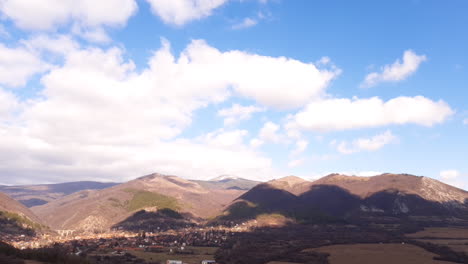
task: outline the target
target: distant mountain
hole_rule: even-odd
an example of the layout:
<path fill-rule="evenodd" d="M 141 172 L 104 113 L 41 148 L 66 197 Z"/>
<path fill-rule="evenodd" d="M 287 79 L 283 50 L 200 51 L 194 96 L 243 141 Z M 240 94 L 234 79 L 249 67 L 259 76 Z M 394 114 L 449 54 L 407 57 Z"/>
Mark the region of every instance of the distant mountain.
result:
<path fill-rule="evenodd" d="M 225 174 L 221 175 L 210 180 L 208 181 L 221 181 L 226 180 L 230 179 L 228 180 L 242 179 L 241 177 L 234 175 L 228 174 Z"/>
<path fill-rule="evenodd" d="M 156 212 L 163 209 L 171 210 L 185 216 L 190 215 L 192 219 L 213 217 L 217 215 L 234 199 L 245 192 L 241 190 L 211 189 L 203 186 L 195 182 L 186 180 L 175 176 L 152 174 L 102 190 L 88 191 L 83 191 L 69 195 L 41 206 L 32 207 L 32 210 L 54 229 L 91 230 L 106 230 L 112 227 L 134 227 L 128 220 L 135 219 L 142 220 L 142 216 L 151 216 L 151 214 L 141 214 L 137 217 L 133 216 L 142 210 L 149 212 Z"/>
<path fill-rule="evenodd" d="M 78 182 L 73 182 L 53 184 L 30 185 L 8 186 L 0 186 L 0 191 L 7 194 L 16 200 L 28 207 L 31 207 L 45 204 L 49 202 L 73 193 L 85 190 L 99 190 L 117 185 L 119 183 L 107 183 L 88 181 L 82 181 Z"/>
<path fill-rule="evenodd" d="M 256 219 L 259 215 L 270 214 L 280 214 L 301 221 L 311 222 L 322 221 L 376 221 L 394 219 L 409 219 L 421 221 L 447 221 L 468 220 L 468 192 L 427 177 L 421 177 L 404 174 L 384 174 L 372 177 L 361 177 L 333 174 L 310 183 L 297 177 L 288 177 L 258 185 L 234 201 L 218 219 L 227 220 Z"/>
<path fill-rule="evenodd" d="M 214 189 L 237 190 L 249 190 L 261 182 L 245 179 L 237 176 L 229 175 L 222 175 L 208 181 L 196 180 L 191 181 L 194 182 L 206 188 L 210 189 Z"/>
<path fill-rule="evenodd" d="M 17 201 L 11 198 L 7 194 L 0 193 L 0 238 L 5 235 L 33 235 L 35 232 L 45 228 L 40 219 L 31 211 L 23 205 Z"/>

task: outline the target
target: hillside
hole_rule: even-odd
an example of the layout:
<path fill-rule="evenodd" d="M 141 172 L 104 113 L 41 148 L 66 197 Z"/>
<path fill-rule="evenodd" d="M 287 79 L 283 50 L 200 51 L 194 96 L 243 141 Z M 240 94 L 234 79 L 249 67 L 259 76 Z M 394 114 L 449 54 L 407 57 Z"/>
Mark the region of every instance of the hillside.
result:
<path fill-rule="evenodd" d="M 452 222 L 463 219 L 468 220 L 468 207 L 465 202 L 468 197 L 468 192 L 426 177 L 421 177 L 404 174 L 384 174 L 372 177 L 361 177 L 333 174 L 312 182 L 289 177 L 258 185 L 234 201 L 218 219 L 222 220 L 253 219 L 263 214 L 281 214 L 301 221 L 312 222 L 321 221 L 364 220 L 375 221 L 405 218 L 418 219 L 422 221 L 442 221 L 450 218 Z"/>
<path fill-rule="evenodd" d="M 49 202 L 73 193 L 85 190 L 97 190 L 112 187 L 118 183 L 105 183 L 89 181 L 81 181 L 79 182 L 73 182 L 53 184 L 28 185 L 10 186 L 0 186 L 0 191 L 7 194 L 14 199 L 22 203 L 27 207 L 31 207 L 45 204 Z"/>
<path fill-rule="evenodd" d="M 262 182 L 245 179 L 238 177 L 227 175 L 222 175 L 209 181 L 195 180 L 191 181 L 194 182 L 206 188 L 211 189 L 216 189 L 237 190 L 245 190 L 245 191 L 249 190 Z"/>
<path fill-rule="evenodd" d="M 4 235 L 33 235 L 35 231 L 38 231 L 45 228 L 40 219 L 31 211 L 23 205 L 5 194 L 0 193 L 0 238 Z"/>
<path fill-rule="evenodd" d="M 102 190 L 86 191 L 75 193 L 41 206 L 31 208 L 34 212 L 52 227 L 56 229 L 91 230 L 106 230 L 130 217 L 143 209 L 150 212 L 165 209 L 191 215 L 195 219 L 199 217 L 206 218 L 219 214 L 226 205 L 245 191 L 237 190 L 219 190 L 206 188 L 197 183 L 174 176 L 152 174 Z"/>

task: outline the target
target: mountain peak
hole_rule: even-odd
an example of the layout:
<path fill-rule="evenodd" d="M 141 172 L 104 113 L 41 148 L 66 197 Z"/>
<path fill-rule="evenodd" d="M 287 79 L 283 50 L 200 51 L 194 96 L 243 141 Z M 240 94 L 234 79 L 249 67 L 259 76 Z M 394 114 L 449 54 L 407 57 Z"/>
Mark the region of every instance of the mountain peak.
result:
<path fill-rule="evenodd" d="M 273 180 L 272 182 L 276 181 L 277 182 L 283 182 L 287 183 L 291 185 L 294 185 L 300 183 L 308 182 L 308 181 L 304 179 L 297 176 L 289 175 L 291 176 L 288 176 Z"/>

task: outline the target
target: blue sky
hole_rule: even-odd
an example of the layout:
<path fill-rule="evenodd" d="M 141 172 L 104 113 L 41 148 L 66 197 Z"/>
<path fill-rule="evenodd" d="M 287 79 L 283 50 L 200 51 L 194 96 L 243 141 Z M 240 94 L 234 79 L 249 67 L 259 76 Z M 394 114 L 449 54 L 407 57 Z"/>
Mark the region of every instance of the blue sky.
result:
<path fill-rule="evenodd" d="M 104 0 L 100 1 L 0 0 L 0 184 L 20 184 L 85 180 L 123 181 L 154 172 L 173 174 L 187 178 L 208 179 L 225 173 L 263 181 L 291 174 L 312 179 L 334 172 L 367 176 L 385 172 L 406 173 L 431 177 L 468 189 L 468 139 L 468 110 L 465 102 L 468 95 L 468 22 L 466 1 L 392 1 L 176 0 Z"/>

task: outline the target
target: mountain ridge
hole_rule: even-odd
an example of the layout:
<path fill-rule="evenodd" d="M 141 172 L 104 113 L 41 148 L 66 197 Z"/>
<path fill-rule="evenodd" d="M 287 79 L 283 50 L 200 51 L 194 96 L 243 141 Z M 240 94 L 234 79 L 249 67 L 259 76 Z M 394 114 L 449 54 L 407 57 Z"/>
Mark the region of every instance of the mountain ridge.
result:
<path fill-rule="evenodd" d="M 428 220 L 428 216 L 445 217 L 457 217 L 468 220 L 468 192 L 433 179 L 425 177 L 406 174 L 392 174 L 389 173 L 370 177 L 349 176 L 338 174 L 332 174 L 311 182 L 303 181 L 293 178 L 292 185 L 288 179 L 282 180 L 274 180 L 258 185 L 232 202 L 218 219 L 227 219 L 231 220 L 240 219 L 255 219 L 258 215 L 279 213 L 289 217 L 311 220 L 336 218 L 337 219 L 365 218 L 372 219 L 388 217 L 404 217 L 423 216 Z"/>

